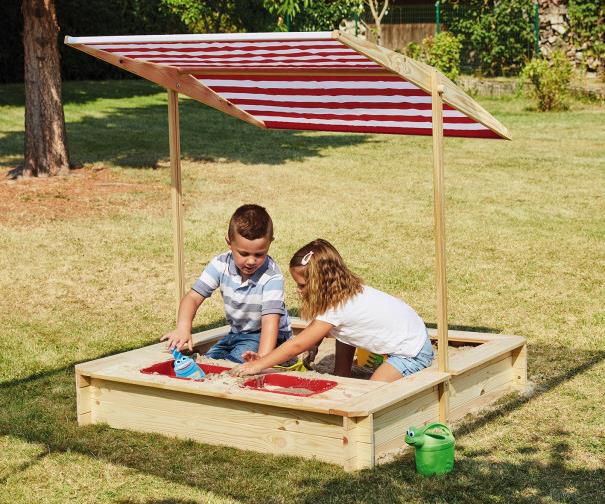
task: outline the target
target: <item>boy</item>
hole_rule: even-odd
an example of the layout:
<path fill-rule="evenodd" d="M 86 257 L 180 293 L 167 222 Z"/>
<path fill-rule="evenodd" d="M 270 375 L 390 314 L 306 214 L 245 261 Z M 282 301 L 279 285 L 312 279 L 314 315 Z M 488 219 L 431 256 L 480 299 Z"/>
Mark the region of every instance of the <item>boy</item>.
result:
<path fill-rule="evenodd" d="M 169 348 L 177 347 L 177 351 L 186 346 L 192 351 L 192 322 L 198 309 L 215 289 L 219 288 L 223 297 L 226 317 L 231 327 L 228 334 L 208 350 L 205 356 L 215 359 L 226 359 L 243 364 L 245 352 L 258 352 L 262 357 L 292 335 L 284 300 L 284 278 L 277 265 L 267 253 L 273 238 L 273 223 L 265 208 L 251 203 L 238 208 L 230 219 L 226 242 L 230 250 L 213 258 L 180 303 L 176 329 L 164 335 L 160 340 L 167 340 Z"/>

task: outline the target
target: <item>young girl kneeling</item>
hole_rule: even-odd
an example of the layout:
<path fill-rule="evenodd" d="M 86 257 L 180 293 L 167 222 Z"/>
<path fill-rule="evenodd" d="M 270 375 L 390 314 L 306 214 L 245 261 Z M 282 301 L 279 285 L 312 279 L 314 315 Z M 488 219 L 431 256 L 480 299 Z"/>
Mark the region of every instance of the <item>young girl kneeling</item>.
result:
<path fill-rule="evenodd" d="M 239 376 L 259 373 L 264 369 L 288 360 L 317 345 L 329 334 L 336 338 L 335 375 L 350 376 L 355 349 L 359 347 L 377 354 L 387 354 L 387 358 L 372 375 L 371 380 L 390 382 L 430 366 L 433 358 L 432 347 L 423 321 L 413 309 L 402 301 L 390 295 L 363 284 L 360 278 L 349 270 L 337 250 L 328 241 L 317 239 L 307 244 L 295 253 L 290 262 L 290 272 L 297 285 L 301 300 L 301 317 L 312 321 L 303 331 L 263 357 L 251 352 L 244 356 L 248 362 L 232 369 L 232 373 Z"/>

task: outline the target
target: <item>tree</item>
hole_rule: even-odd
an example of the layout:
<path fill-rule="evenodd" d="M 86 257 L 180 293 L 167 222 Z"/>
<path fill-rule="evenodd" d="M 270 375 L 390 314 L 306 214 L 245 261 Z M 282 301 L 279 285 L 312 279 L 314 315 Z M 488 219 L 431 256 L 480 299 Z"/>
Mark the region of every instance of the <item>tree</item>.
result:
<path fill-rule="evenodd" d="M 389 0 L 385 0 L 382 2 L 379 0 L 363 0 L 363 4 L 364 3 L 369 6 L 371 12 L 375 22 L 376 30 L 376 44 L 381 46 L 382 32 L 382 28 L 381 23 L 382 19 L 386 13 L 389 4 Z"/>
<path fill-rule="evenodd" d="M 289 21 L 285 23 L 278 23 L 278 28 L 294 31 L 324 31 L 336 29 L 343 19 L 351 19 L 361 6 L 360 0 L 264 0 L 264 5 L 270 13 L 277 15 L 279 19 Z"/>
<path fill-rule="evenodd" d="M 247 31 L 266 31 L 273 28 L 273 20 L 264 6 L 264 0 L 161 0 L 164 7 L 169 12 L 178 16 L 188 29 L 194 33 L 225 33 Z"/>
<path fill-rule="evenodd" d="M 23 0 L 21 8 L 24 22 L 23 33 L 24 57 L 25 111 L 25 146 L 23 176 L 50 176 L 67 173 L 69 169 L 69 158 L 66 141 L 65 119 L 62 104 L 62 90 L 59 55 L 57 39 L 59 30 L 55 11 L 54 0 Z"/>

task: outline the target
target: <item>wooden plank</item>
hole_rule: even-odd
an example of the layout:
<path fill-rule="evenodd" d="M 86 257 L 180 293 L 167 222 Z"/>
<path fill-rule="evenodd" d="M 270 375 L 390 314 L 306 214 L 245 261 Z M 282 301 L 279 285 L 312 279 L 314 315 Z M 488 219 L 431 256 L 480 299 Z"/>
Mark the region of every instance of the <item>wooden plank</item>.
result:
<path fill-rule="evenodd" d="M 454 421 L 462 418 L 468 414 L 477 414 L 482 409 L 490 405 L 502 397 L 512 392 L 510 385 L 503 385 L 485 393 L 479 397 L 473 399 L 458 406 L 450 408 L 450 421 Z"/>
<path fill-rule="evenodd" d="M 453 376 L 450 382 L 450 408 L 473 407 L 473 403 L 482 396 L 488 393 L 506 386 L 512 391 L 512 357 L 509 355 L 484 364 L 461 375 Z"/>
<path fill-rule="evenodd" d="M 156 432 L 215 445 L 224 445 L 266 453 L 285 454 L 314 458 L 334 463 L 342 464 L 342 420 L 328 415 L 310 415 L 280 408 L 272 408 L 256 403 L 238 404 L 232 401 L 221 400 L 200 396 L 155 390 L 140 386 L 111 382 L 100 382 L 96 388 L 94 399 L 96 420 L 118 428 L 124 428 L 145 432 Z"/>
<path fill-rule="evenodd" d="M 95 399 L 102 397 L 104 401 L 114 403 L 117 408 L 121 405 L 128 407 L 132 405 L 138 408 L 148 407 L 148 401 L 153 401 L 157 399 L 167 399 L 178 402 L 182 408 L 190 404 L 202 404 L 205 409 L 205 418 L 212 422 L 253 423 L 264 423 L 267 427 L 278 430 L 285 430 L 297 432 L 312 432 L 316 434 L 341 439 L 342 435 L 342 419 L 336 416 L 296 410 L 292 411 L 282 407 L 269 406 L 198 395 L 148 388 L 143 386 L 104 381 L 95 379 L 97 392 L 93 395 Z M 244 411 L 250 414 L 244 421 L 240 418 Z M 321 425 L 321 430 L 314 430 L 315 425 Z"/>
<path fill-rule="evenodd" d="M 87 425 L 93 423 L 92 408 L 92 393 L 91 380 L 88 376 L 76 373 L 75 377 L 76 381 L 77 418 L 79 426 Z"/>
<path fill-rule="evenodd" d="M 435 235 L 436 267 L 436 284 L 438 348 L 438 369 L 442 372 L 448 372 L 448 349 L 447 290 L 445 236 L 445 196 L 443 158 L 443 104 L 442 100 L 443 86 L 439 84 L 437 73 L 434 69 L 431 73 L 432 113 L 433 178 L 434 231 Z M 439 418 L 441 422 L 447 422 L 449 412 L 448 391 L 447 384 L 439 383 Z"/>
<path fill-rule="evenodd" d="M 141 368 L 142 368 L 172 357 L 167 351 L 165 342 L 161 342 L 143 347 L 85 362 L 76 365 L 76 370 L 86 374 L 99 372 L 111 365 L 122 362 L 128 364 L 136 363 Z M 194 348 L 204 343 L 216 341 L 229 332 L 229 325 L 216 328 L 193 334 L 192 336 Z"/>
<path fill-rule="evenodd" d="M 525 344 L 522 346 L 511 351 L 513 372 L 513 385 L 516 390 L 523 391 L 527 385 L 527 345 Z"/>
<path fill-rule="evenodd" d="M 343 466 L 346 471 L 352 471 L 369 468 L 373 468 L 375 464 L 374 459 L 374 454 L 373 415 L 354 418 L 343 418 L 343 428 L 344 432 L 343 441 L 344 455 Z"/>
<path fill-rule="evenodd" d="M 448 335 L 447 312 L 447 289 L 445 243 L 445 197 L 443 159 L 443 116 L 441 96 L 443 92 L 442 87 L 438 84 L 437 73 L 433 70 L 432 75 L 432 120 L 433 170 L 433 194 L 436 267 L 437 328 L 438 336 L 438 349 L 439 371 L 444 372 L 448 371 Z"/>
<path fill-rule="evenodd" d="M 358 398 L 354 398 L 345 402 L 338 408 L 332 409 L 331 413 L 350 417 L 365 416 L 381 410 L 433 387 L 449 378 L 449 374 L 432 370 L 433 369 L 427 369 L 401 379 L 394 382 L 384 384 L 379 388 L 364 395 Z"/>
<path fill-rule="evenodd" d="M 375 433 L 376 442 L 375 449 L 376 464 L 383 464 L 389 462 L 409 449 L 408 445 L 405 444 L 405 432 L 411 426 L 420 426 L 432 421 L 438 421 L 439 405 L 437 397 L 437 392 L 436 387 L 432 391 L 413 399 L 399 411 L 396 409 L 391 412 L 393 422 Z M 381 419 L 381 424 L 385 423 L 385 419 Z"/>
<path fill-rule="evenodd" d="M 173 238 L 176 296 L 176 319 L 178 319 L 178 312 L 181 300 L 185 294 L 184 263 L 183 236 L 183 200 L 182 196 L 180 135 L 178 99 L 178 93 L 170 89 L 168 91 L 168 107 L 169 141 L 171 176 L 171 193 L 173 225 Z"/>
<path fill-rule="evenodd" d="M 334 38 L 363 54 L 372 60 L 390 70 L 429 93 L 431 93 L 431 72 L 435 70 L 426 64 L 416 61 L 403 55 L 348 34 L 336 31 L 334 34 Z M 491 130 L 505 139 L 512 139 L 509 130 L 504 126 L 488 112 L 444 75 L 439 72 L 438 77 L 439 84 L 444 86 L 443 101 L 447 104 L 462 112 Z"/>
<path fill-rule="evenodd" d="M 91 377 L 103 380 L 136 385 L 157 389 L 233 400 L 267 405 L 320 413 L 343 415 L 339 413 L 332 413 L 343 403 L 343 397 L 353 396 L 353 400 L 367 393 L 371 389 L 361 385 L 367 383 L 371 388 L 375 385 L 360 380 L 359 388 L 357 392 L 349 386 L 340 383 L 333 389 L 314 396 L 304 397 L 272 393 L 239 386 L 237 381 L 233 380 L 226 384 L 216 381 L 198 382 L 186 380 L 181 380 L 162 375 L 152 375 L 140 373 L 138 364 L 135 362 L 128 364 L 121 361 L 90 373 Z M 325 377 L 339 381 L 338 377 Z M 305 377 L 304 372 L 299 375 Z"/>
<path fill-rule="evenodd" d="M 377 448 L 390 441 L 395 438 L 399 439 L 400 444 L 403 444 L 403 438 L 407 429 L 411 426 L 420 426 L 430 421 L 438 419 L 438 402 L 437 387 L 431 388 L 384 409 L 374 413 L 374 422 L 375 440 Z"/>
<path fill-rule="evenodd" d="M 524 346 L 524 338 L 512 336 L 510 337 L 501 337 L 464 352 L 460 352 L 450 364 L 449 372 L 456 376 L 464 373 L 494 359 L 507 354 L 514 350 Z"/>
<path fill-rule="evenodd" d="M 481 344 L 490 341 L 511 337 L 522 338 L 518 336 L 505 335 L 494 333 L 485 333 L 470 331 L 464 331 L 448 328 L 448 337 L 450 341 L 462 343 L 474 343 Z M 429 337 L 434 340 L 438 337 L 437 329 L 433 328 L 428 328 Z"/>
<path fill-rule="evenodd" d="M 449 400 L 450 393 L 449 390 L 449 382 L 442 382 L 437 386 L 438 393 L 439 413 L 438 417 L 440 422 L 447 423 L 449 415 L 449 407 L 450 409 Z"/>
<path fill-rule="evenodd" d="M 119 56 L 78 43 L 69 43 L 66 39 L 66 44 L 72 47 L 148 80 L 168 89 L 181 93 L 220 111 L 261 128 L 265 127 L 264 122 L 257 119 L 218 95 L 190 75 L 180 74 L 176 68 L 164 65 L 160 66 L 152 63 L 139 61 L 123 56 Z"/>

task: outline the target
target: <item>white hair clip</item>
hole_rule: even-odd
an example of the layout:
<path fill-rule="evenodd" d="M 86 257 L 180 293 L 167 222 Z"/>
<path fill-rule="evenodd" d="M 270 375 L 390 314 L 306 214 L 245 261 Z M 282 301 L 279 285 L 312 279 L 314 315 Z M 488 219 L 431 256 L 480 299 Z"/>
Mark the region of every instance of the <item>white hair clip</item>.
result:
<path fill-rule="evenodd" d="M 309 251 L 301 260 L 301 264 L 302 266 L 306 266 L 310 261 L 312 256 L 314 253 L 313 251 Z"/>

